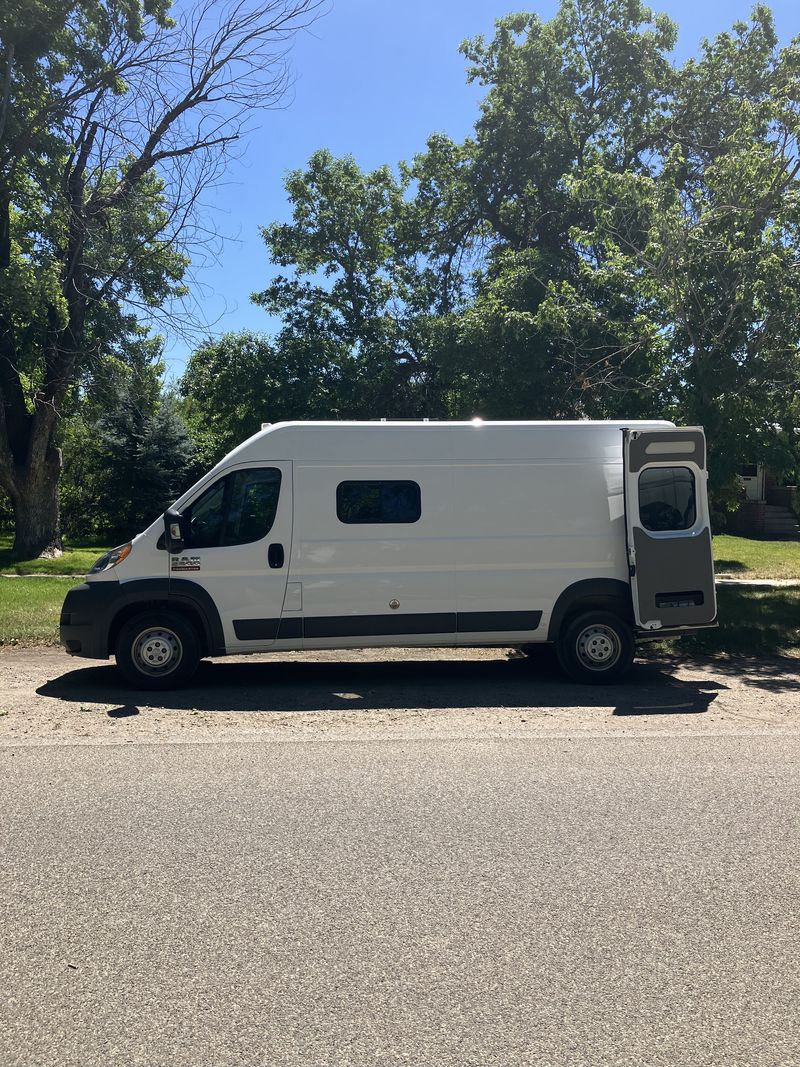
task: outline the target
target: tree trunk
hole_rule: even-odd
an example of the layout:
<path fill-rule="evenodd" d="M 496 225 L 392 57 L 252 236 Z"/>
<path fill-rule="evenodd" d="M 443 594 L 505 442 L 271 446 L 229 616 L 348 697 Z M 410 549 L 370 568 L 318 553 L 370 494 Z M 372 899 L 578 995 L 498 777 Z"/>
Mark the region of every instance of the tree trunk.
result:
<path fill-rule="evenodd" d="M 11 496 L 15 517 L 15 538 L 13 552 L 18 559 L 30 559 L 42 556 L 60 556 L 63 550 L 60 519 L 59 482 L 61 467 L 61 452 L 51 445 L 45 460 L 40 464 L 16 468 Z"/>

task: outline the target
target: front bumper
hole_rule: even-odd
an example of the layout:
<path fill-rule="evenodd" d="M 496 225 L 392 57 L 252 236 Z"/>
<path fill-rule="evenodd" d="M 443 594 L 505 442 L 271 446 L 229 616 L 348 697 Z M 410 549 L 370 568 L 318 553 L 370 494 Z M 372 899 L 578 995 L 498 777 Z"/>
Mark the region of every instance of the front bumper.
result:
<path fill-rule="evenodd" d="M 107 659 L 109 654 L 108 641 L 111 607 L 119 595 L 119 583 L 115 581 L 84 583 L 72 589 L 67 593 L 62 609 L 60 621 L 60 641 L 71 655 L 97 659 Z"/>

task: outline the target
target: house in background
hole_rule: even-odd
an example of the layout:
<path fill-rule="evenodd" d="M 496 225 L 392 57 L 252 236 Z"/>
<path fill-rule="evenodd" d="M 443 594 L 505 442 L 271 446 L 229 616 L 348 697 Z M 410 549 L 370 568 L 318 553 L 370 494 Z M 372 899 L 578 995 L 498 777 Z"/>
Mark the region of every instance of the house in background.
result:
<path fill-rule="evenodd" d="M 728 517 L 727 532 L 743 536 L 777 540 L 800 540 L 800 523 L 798 519 L 800 500 L 797 486 L 782 485 L 763 463 L 743 465 L 738 472 L 744 485 L 744 498 L 738 509 Z"/>

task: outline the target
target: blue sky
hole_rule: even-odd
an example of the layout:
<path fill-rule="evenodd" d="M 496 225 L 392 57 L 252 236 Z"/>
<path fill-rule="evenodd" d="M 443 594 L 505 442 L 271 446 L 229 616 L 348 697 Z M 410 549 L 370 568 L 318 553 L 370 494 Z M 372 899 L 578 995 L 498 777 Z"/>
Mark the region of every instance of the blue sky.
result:
<path fill-rule="evenodd" d="M 512 0 L 405 0 L 401 5 L 381 0 L 334 0 L 325 16 L 295 41 L 292 58 L 296 81 L 287 109 L 267 114 L 228 170 L 224 185 L 206 195 L 216 226 L 227 238 L 216 261 L 196 267 L 196 294 L 214 333 L 245 328 L 270 332 L 276 327 L 263 310 L 249 303 L 249 293 L 264 287 L 272 272 L 258 226 L 290 217 L 282 182 L 286 171 L 303 166 L 313 151 L 324 146 L 337 155 L 352 153 L 364 169 L 413 157 L 433 131 L 445 131 L 456 139 L 467 135 L 475 119 L 481 90 L 466 85 L 459 42 L 480 32 L 490 36 L 495 19 L 514 10 L 532 10 L 547 19 L 558 5 L 553 1 L 515 4 Z M 669 0 L 652 6 L 669 14 L 678 24 L 680 33 L 675 58 L 679 61 L 696 52 L 699 41 L 750 15 L 750 0 Z M 785 41 L 800 31 L 799 0 L 780 0 L 772 5 L 780 38 Z M 169 338 L 166 353 L 169 377 L 180 375 L 192 348 L 184 339 Z"/>

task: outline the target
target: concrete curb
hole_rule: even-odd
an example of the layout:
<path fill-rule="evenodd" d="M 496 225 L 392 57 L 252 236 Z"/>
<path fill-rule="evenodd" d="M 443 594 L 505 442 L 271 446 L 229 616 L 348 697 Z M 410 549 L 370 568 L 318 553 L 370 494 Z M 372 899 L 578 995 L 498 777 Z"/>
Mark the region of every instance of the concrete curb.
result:
<path fill-rule="evenodd" d="M 720 576 L 715 579 L 716 585 L 752 587 L 777 588 L 800 588 L 800 579 L 742 579 Z"/>

